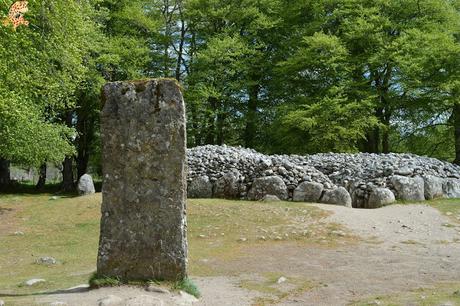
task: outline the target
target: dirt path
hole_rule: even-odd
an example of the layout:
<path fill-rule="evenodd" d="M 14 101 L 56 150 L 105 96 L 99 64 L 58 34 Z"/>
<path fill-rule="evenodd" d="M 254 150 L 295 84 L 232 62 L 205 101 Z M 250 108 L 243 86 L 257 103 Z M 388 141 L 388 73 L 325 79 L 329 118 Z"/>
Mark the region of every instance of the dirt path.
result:
<path fill-rule="evenodd" d="M 364 240 L 356 244 L 336 247 L 312 247 L 296 243 L 264 244 L 247 250 L 247 257 L 236 259 L 226 263 L 230 276 L 210 277 L 192 277 L 199 287 L 203 297 L 192 305 L 250 305 L 256 302 L 261 303 L 283 305 L 346 305 L 353 301 L 378 295 L 385 295 L 438 284 L 442 282 L 460 282 L 460 225 L 435 209 L 425 205 L 395 205 L 376 210 L 359 210 L 327 205 L 315 205 L 320 208 L 334 213 L 322 222 L 340 223 Z M 71 305 L 97 305 L 96 301 L 109 294 L 120 295 L 124 298 L 145 294 L 143 289 L 111 289 L 62 295 L 54 295 L 38 298 L 40 302 L 64 301 Z M 267 284 L 263 277 L 274 272 L 279 276 L 284 276 L 288 281 L 280 284 L 274 283 Z M 181 304 L 173 298 L 178 294 L 169 296 L 160 296 L 166 305 L 191 305 L 190 301 Z M 309 280 L 312 288 L 302 287 L 299 280 Z M 295 287 L 292 280 L 297 282 Z"/>
<path fill-rule="evenodd" d="M 334 212 L 325 222 L 334 222 L 342 224 L 363 238 L 372 240 L 352 246 L 331 249 L 281 245 L 253 250 L 252 254 L 242 262 L 237 263 L 241 268 L 254 267 L 262 274 L 277 270 L 288 277 L 305 277 L 311 279 L 317 285 L 311 290 L 284 298 L 276 304 L 281 305 L 346 305 L 353 301 L 369 297 L 394 293 L 447 282 L 460 282 L 460 262 L 458 258 L 460 251 L 460 226 L 433 208 L 425 205 L 395 205 L 376 210 L 362 210 L 350 209 L 337 206 L 316 205 L 322 209 Z M 207 283 L 202 285 L 205 295 L 198 305 L 213 305 L 213 300 L 219 297 L 221 291 L 218 284 Z M 220 305 L 239 305 L 247 302 L 247 297 L 236 295 Z"/>

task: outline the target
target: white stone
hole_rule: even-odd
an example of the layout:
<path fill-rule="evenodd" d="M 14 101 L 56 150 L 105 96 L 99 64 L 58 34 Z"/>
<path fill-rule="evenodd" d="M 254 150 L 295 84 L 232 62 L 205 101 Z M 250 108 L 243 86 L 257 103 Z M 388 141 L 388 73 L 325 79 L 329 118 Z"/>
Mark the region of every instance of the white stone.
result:
<path fill-rule="evenodd" d="M 31 279 L 27 281 L 24 284 L 27 286 L 32 286 L 37 284 L 46 282 L 46 280 L 44 279 Z"/>

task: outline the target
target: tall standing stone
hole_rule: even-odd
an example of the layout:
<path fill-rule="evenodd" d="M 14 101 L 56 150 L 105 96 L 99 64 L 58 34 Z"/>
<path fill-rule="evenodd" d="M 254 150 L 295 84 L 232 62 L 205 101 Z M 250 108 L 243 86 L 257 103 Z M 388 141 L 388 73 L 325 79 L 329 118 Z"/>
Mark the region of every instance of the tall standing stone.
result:
<path fill-rule="evenodd" d="M 169 280 L 178 280 L 186 277 L 187 259 L 186 218 L 186 127 L 184 103 L 178 84 L 173 80 L 149 80 L 147 81 L 117 82 L 105 84 L 102 91 L 104 105 L 101 116 L 103 153 L 102 165 L 104 175 L 101 228 L 97 268 L 97 276 L 102 277 L 116 277 L 124 281 L 160 279 Z"/>

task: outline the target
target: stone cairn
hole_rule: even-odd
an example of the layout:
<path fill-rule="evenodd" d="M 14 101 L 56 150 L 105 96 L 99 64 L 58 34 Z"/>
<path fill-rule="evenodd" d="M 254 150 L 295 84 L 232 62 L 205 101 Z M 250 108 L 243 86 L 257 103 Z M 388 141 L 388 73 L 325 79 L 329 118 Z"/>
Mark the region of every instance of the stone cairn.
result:
<path fill-rule="evenodd" d="M 284 200 L 327 203 L 359 208 L 376 208 L 393 203 L 397 200 L 419 201 L 442 197 L 453 198 L 460 197 L 460 167 L 440 160 L 408 154 L 320 154 L 303 156 L 293 155 L 265 155 L 250 149 L 222 146 L 213 146 L 210 145 L 188 149 L 188 196 L 192 198 L 233 198 L 255 200 L 275 197 Z"/>
<path fill-rule="evenodd" d="M 147 81 L 123 82 L 109 83 L 103 87 L 104 106 L 101 114 L 103 154 L 103 170 L 104 178 L 101 229 L 97 267 L 97 277 L 115 277 L 124 281 L 162 279 L 167 280 L 179 280 L 186 277 L 187 251 L 185 201 L 186 197 L 186 155 L 185 114 L 183 99 L 177 83 L 172 80 L 151 80 Z"/>

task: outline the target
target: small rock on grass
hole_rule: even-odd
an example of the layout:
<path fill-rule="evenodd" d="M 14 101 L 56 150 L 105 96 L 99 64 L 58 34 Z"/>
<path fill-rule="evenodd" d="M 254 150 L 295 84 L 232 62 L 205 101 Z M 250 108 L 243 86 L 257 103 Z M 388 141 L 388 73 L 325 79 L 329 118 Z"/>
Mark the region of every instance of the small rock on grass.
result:
<path fill-rule="evenodd" d="M 15 234 L 13 235 L 18 236 L 24 236 L 24 232 L 20 231 L 17 231 L 13 233 Z"/>
<path fill-rule="evenodd" d="M 282 276 L 283 277 L 281 277 L 277 280 L 277 284 L 280 284 L 285 282 L 288 280 L 286 278 Z"/>
<path fill-rule="evenodd" d="M 239 238 L 238 241 L 239 242 L 246 242 L 247 240 L 247 238 L 241 237 L 243 238 Z"/>
<path fill-rule="evenodd" d="M 3 300 L 0 300 L 0 306 L 4 306 L 5 304 Z"/>
<path fill-rule="evenodd" d="M 36 264 L 45 265 L 53 265 L 57 264 L 57 260 L 55 258 L 47 256 L 43 257 L 41 257 L 36 260 Z"/>
<path fill-rule="evenodd" d="M 31 279 L 29 280 L 24 282 L 24 285 L 28 286 L 32 286 L 38 284 L 46 282 L 46 280 L 44 279 Z"/>

